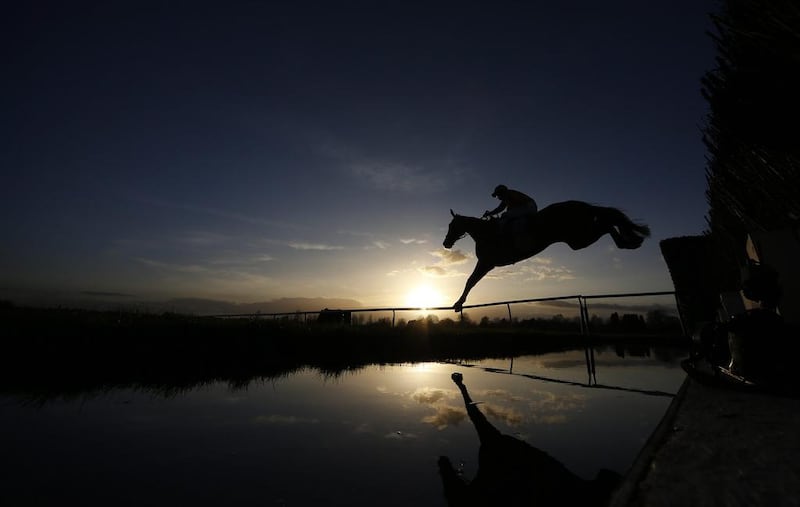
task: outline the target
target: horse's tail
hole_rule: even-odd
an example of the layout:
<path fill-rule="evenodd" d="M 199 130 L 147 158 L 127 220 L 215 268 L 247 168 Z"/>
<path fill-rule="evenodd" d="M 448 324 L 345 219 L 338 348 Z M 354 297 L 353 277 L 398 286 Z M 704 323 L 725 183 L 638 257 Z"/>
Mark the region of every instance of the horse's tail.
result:
<path fill-rule="evenodd" d="M 611 227 L 611 236 L 619 248 L 628 249 L 635 249 L 641 246 L 645 238 L 649 237 L 651 233 L 649 226 L 645 224 L 635 222 L 619 209 L 610 208 L 601 208 L 601 219 Z"/>

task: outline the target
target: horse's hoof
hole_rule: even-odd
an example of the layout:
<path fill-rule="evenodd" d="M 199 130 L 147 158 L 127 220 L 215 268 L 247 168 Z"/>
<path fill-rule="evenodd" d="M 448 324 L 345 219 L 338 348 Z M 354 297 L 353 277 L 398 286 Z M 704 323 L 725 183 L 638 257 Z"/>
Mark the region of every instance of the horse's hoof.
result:
<path fill-rule="evenodd" d="M 455 372 L 451 374 L 451 378 L 456 384 L 460 384 L 463 383 L 463 376 L 460 372 Z"/>

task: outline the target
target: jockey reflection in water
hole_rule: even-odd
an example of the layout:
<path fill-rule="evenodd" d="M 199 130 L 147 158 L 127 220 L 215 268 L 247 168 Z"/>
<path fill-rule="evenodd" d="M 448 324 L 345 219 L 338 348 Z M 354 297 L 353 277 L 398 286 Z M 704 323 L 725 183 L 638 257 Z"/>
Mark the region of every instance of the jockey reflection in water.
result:
<path fill-rule="evenodd" d="M 458 474 L 447 457 L 441 455 L 438 464 L 446 498 L 450 507 L 467 506 L 546 506 L 550 505 L 569 506 L 605 505 L 621 477 L 610 470 L 600 470 L 594 480 L 585 480 L 572 473 L 561 463 L 546 453 L 517 438 L 503 434 L 490 423 L 473 402 L 463 382 L 462 374 L 456 372 L 450 376 L 462 394 L 468 415 L 476 430 L 480 441 L 478 470 L 473 480 L 467 484 Z"/>
<path fill-rule="evenodd" d="M 492 197 L 498 198 L 501 202 L 495 209 L 484 211 L 483 218 L 495 216 L 504 211 L 506 212 L 501 216 L 501 227 L 505 227 L 508 224 L 514 222 L 516 218 L 520 218 L 528 215 L 532 215 L 536 213 L 538 209 L 537 204 L 533 198 L 517 190 L 510 189 L 504 185 L 498 185 L 494 190 Z M 513 232 L 517 233 L 521 227 L 523 220 L 516 220 L 518 225 L 514 227 Z"/>

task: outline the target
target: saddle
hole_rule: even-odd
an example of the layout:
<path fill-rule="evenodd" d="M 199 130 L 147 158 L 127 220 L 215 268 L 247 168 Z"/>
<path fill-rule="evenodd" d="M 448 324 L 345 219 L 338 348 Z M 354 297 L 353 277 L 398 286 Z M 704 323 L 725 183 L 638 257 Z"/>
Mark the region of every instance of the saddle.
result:
<path fill-rule="evenodd" d="M 498 240 L 519 253 L 524 253 L 531 249 L 533 241 L 533 236 L 536 226 L 536 214 L 526 214 L 521 216 L 492 218 Z"/>

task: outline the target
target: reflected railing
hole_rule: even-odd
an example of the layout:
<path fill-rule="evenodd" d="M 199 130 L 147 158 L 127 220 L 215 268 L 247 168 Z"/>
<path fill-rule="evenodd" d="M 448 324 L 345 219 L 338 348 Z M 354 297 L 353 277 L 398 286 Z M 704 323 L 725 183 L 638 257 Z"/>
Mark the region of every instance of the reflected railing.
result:
<path fill-rule="evenodd" d="M 445 364 L 451 364 L 458 367 L 479 369 L 485 372 L 520 377 L 538 381 L 572 386 L 576 387 L 620 391 L 650 396 L 674 398 L 677 394 L 658 390 L 637 388 L 604 384 L 598 383 L 596 376 L 596 364 L 593 347 L 585 347 L 584 351 L 585 355 L 588 378 L 588 382 L 580 382 L 572 380 L 559 379 L 545 376 L 526 373 L 514 372 L 514 357 L 510 358 L 509 366 L 507 369 L 494 367 L 482 366 L 464 361 L 441 361 Z"/>

